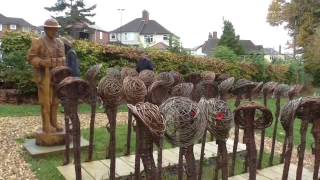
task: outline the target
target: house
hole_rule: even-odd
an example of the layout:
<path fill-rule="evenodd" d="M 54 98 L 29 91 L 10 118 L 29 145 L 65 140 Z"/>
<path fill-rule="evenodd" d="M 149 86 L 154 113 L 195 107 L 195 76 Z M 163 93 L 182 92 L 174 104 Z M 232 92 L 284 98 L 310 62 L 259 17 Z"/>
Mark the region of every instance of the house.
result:
<path fill-rule="evenodd" d="M 4 37 L 4 32 L 9 31 L 15 31 L 30 32 L 34 30 L 34 26 L 25 20 L 21 18 L 7 17 L 2 14 L 0 14 L 0 46 L 1 46 L 3 35 Z M 2 54 L 0 51 L 0 61 L 2 58 Z"/>
<path fill-rule="evenodd" d="M 67 26 L 66 29 L 69 33 L 69 35 L 75 39 L 89 40 L 90 41 L 101 44 L 105 45 L 109 43 L 109 33 L 101 28 L 95 25 L 91 25 L 87 23 L 83 22 L 78 22 Z M 39 34 L 44 34 L 44 31 L 43 26 L 36 27 Z"/>
<path fill-rule="evenodd" d="M 285 60 L 287 58 L 286 55 L 282 54 L 281 51 L 281 49 L 279 52 L 272 48 L 264 48 L 264 59 L 265 59 L 270 62 L 273 62 L 277 60 Z"/>
<path fill-rule="evenodd" d="M 5 31 L 14 31 L 31 32 L 34 28 L 34 26 L 25 20 L 21 18 L 7 17 L 1 14 L 0 15 L 0 42 L 3 36 Z"/>
<path fill-rule="evenodd" d="M 147 47 L 155 47 L 159 46 L 163 49 L 163 45 L 169 46 L 169 42 L 170 38 L 180 39 L 179 37 L 172 33 L 164 27 L 154 20 L 149 19 L 149 14 L 147 10 L 143 10 L 141 18 L 137 18 L 118 28 L 110 32 L 110 43 L 119 43 L 127 45 L 138 46 L 146 48 Z"/>
<path fill-rule="evenodd" d="M 214 54 L 216 48 L 217 48 L 219 40 L 218 36 L 216 31 L 212 32 L 214 33 L 209 33 L 208 38 L 203 44 L 193 49 L 191 54 L 200 55 L 204 55 L 209 56 L 213 54 Z M 263 54 L 263 46 L 261 45 L 256 45 L 250 40 L 239 40 L 240 43 L 244 49 L 244 50 L 247 55 L 254 54 Z"/>

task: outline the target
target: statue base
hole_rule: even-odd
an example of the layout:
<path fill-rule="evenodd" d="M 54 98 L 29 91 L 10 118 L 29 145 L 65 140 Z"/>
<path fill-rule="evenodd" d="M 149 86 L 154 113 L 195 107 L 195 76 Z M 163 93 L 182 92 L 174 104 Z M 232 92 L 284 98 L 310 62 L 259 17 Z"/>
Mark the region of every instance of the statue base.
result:
<path fill-rule="evenodd" d="M 65 131 L 49 133 L 43 132 L 42 129 L 36 132 L 36 145 L 43 146 L 51 146 L 64 145 L 65 143 Z"/>

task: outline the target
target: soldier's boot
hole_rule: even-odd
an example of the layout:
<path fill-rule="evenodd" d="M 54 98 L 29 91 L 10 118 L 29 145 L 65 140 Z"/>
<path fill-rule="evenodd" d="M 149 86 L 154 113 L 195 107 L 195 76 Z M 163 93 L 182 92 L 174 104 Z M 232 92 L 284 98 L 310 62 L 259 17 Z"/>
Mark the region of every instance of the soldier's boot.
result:
<path fill-rule="evenodd" d="M 56 132 L 56 128 L 53 127 L 50 122 L 50 107 L 47 105 L 42 105 L 42 109 L 41 107 L 42 113 L 42 120 L 43 132 L 49 133 Z"/>
<path fill-rule="evenodd" d="M 57 132 L 59 132 L 63 131 L 63 128 L 58 124 L 57 117 L 58 105 L 60 104 L 56 103 L 52 103 L 51 108 L 50 114 L 51 116 L 50 121 L 51 119 L 51 125 L 56 128 Z"/>

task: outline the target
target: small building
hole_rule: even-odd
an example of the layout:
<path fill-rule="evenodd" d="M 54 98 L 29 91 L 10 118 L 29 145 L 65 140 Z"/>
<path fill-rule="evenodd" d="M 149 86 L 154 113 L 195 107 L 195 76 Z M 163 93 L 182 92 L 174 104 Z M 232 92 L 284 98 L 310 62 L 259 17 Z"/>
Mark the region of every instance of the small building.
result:
<path fill-rule="evenodd" d="M 15 31 L 30 32 L 34 30 L 34 26 L 22 18 L 7 17 L 2 14 L 0 14 L 0 43 L 5 31 Z"/>
<path fill-rule="evenodd" d="M 179 39 L 179 37 L 174 34 L 158 23 L 157 21 L 149 19 L 149 11 L 143 10 L 141 18 L 137 18 L 118 28 L 110 32 L 110 43 L 120 44 L 143 47 L 143 48 L 150 47 L 159 47 L 163 48 L 164 45 L 169 46 L 169 42 L 170 38 L 175 39 Z"/>

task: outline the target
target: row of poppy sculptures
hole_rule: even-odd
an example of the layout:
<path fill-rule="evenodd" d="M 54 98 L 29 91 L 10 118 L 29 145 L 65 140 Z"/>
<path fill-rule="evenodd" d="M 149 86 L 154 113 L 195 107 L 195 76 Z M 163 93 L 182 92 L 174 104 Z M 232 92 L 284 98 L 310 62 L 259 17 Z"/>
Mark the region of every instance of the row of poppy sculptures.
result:
<path fill-rule="evenodd" d="M 183 78 L 179 78 L 178 73 L 163 73 L 158 76 L 158 81 L 156 81 L 151 84 L 150 83 L 150 76 L 145 76 L 145 78 L 139 78 L 143 80 L 143 83 L 139 82 L 139 79 L 127 79 L 131 76 L 135 74 L 130 69 L 129 73 L 124 72 L 126 71 L 120 73 L 115 70 L 110 70 L 106 77 L 101 80 L 98 87 L 98 93 L 104 101 L 110 125 L 111 138 L 110 142 L 109 151 L 109 156 L 111 160 L 110 179 L 116 174 L 112 173 L 115 169 L 115 136 L 113 135 L 115 132 L 115 125 L 116 109 L 116 105 L 120 104 L 123 100 L 121 96 L 122 91 L 126 91 L 124 100 L 125 99 L 129 102 L 135 104 L 135 102 L 144 102 L 144 96 L 146 96 L 149 101 L 159 105 L 168 97 L 169 97 L 171 93 L 177 96 L 181 95 L 182 96 L 186 96 L 192 99 L 195 99 L 202 96 L 209 98 L 213 97 L 217 97 L 217 94 L 220 94 L 220 98 L 223 99 L 226 93 L 233 83 L 234 79 L 229 78 L 221 82 L 218 87 L 214 82 L 213 84 L 214 75 L 210 74 L 209 79 L 205 79 L 197 84 L 195 81 L 202 78 L 196 75 L 188 77 L 192 84 L 193 85 L 186 83 L 181 83 L 177 84 L 176 88 L 169 89 L 176 81 L 174 80 L 178 79 L 180 83 Z M 251 97 L 251 92 L 259 92 L 262 86 L 261 83 L 254 83 L 244 80 L 239 80 L 233 88 L 233 92 L 237 95 L 237 99 L 236 103 L 238 104 L 240 99 L 243 94 L 248 94 L 249 98 Z M 192 157 L 193 153 L 192 152 L 193 148 L 187 148 L 181 148 L 180 158 L 184 154 L 186 158 L 191 159 L 191 162 L 195 162 Z M 91 101 L 89 101 L 92 105 L 94 109 L 94 103 L 97 99 L 93 98 L 94 94 L 95 93 L 91 93 Z M 96 66 L 92 74 L 96 76 L 101 66 Z M 95 121 L 94 120 L 94 110 L 92 111 L 91 122 Z M 218 150 L 218 153 L 223 152 L 224 146 L 219 146 L 222 150 Z M 190 173 L 192 176 L 189 178 L 194 179 L 196 173 Z M 144 145 L 152 143 L 150 140 L 148 141 L 141 144 Z M 149 167 L 150 161 L 144 161 L 142 162 L 146 162 L 146 167 Z M 91 128 L 93 123 L 90 123 L 90 135 L 93 134 L 93 128 L 91 134 Z M 152 150 L 149 144 L 149 158 L 150 160 L 150 153 Z M 154 171 L 150 171 L 151 173 L 149 177 L 153 177 Z M 189 88 L 195 84 L 196 84 L 196 89 Z M 95 90 L 94 83 L 90 86 L 94 88 L 89 91 Z M 139 178 L 140 173 L 136 173 L 136 178 L 140 179 Z M 222 115 L 216 117 L 217 120 L 221 119 Z M 142 87 L 147 85 L 148 83 L 151 88 Z M 144 89 L 147 89 L 148 93 L 138 93 L 141 92 L 146 92 Z M 140 129 L 137 134 L 143 134 Z M 138 130 L 138 126 L 143 129 L 142 125 L 138 125 L 137 128 Z M 217 166 L 218 168 L 225 167 L 227 166 Z M 179 177 L 181 177 L 181 168 L 180 169 Z M 91 152 L 89 147 L 89 158 Z M 153 74 L 149 72 L 143 74 Z M 136 144 L 142 146 L 139 142 Z M 199 177 L 201 178 L 201 169 Z M 88 82 L 96 82 L 91 80 Z M 157 161 L 161 161 L 160 157 Z M 226 173 L 222 173 L 227 177 Z M 121 83 L 122 78 L 124 83 Z M 140 150 L 138 145 L 137 150 Z M 123 88 L 122 85 L 126 85 Z M 186 117 L 183 114 L 182 117 Z M 203 147 L 202 149 L 202 155 L 203 153 Z M 148 156 L 142 156 L 147 158 Z M 203 154 L 202 156 L 201 156 L 203 161 Z M 191 169 L 196 169 L 194 168 L 188 168 Z M 127 82 L 132 82 L 131 84 Z M 137 142 L 139 139 L 137 137 Z M 188 149 L 190 151 L 188 154 Z M 161 156 L 161 153 L 158 154 Z M 130 110 L 133 108 L 129 108 Z M 139 152 L 137 156 L 140 154 Z"/>

